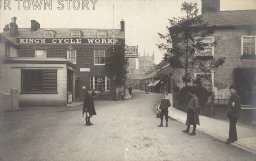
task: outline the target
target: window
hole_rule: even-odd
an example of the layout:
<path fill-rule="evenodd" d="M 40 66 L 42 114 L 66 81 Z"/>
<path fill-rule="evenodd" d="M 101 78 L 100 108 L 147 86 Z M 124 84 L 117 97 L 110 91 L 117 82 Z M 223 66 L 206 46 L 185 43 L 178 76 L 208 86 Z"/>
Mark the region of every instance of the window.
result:
<path fill-rule="evenodd" d="M 214 41 L 214 37 L 205 37 L 203 41 L 201 42 L 208 44 L 204 49 L 205 50 L 198 52 L 200 51 L 196 51 L 196 55 L 197 57 L 204 56 L 214 56 L 214 46 L 212 44 Z"/>
<path fill-rule="evenodd" d="M 82 34 L 83 33 L 79 30 L 72 30 L 74 31 L 70 31 L 70 34 L 71 38 L 80 38 Z"/>
<path fill-rule="evenodd" d="M 22 70 L 21 71 L 22 83 L 21 88 L 22 86 L 22 93 L 39 93 L 44 94 L 53 93 L 57 93 L 57 70 L 53 69 L 54 70 L 47 70 L 29 69 L 24 69 Z"/>
<path fill-rule="evenodd" d="M 242 39 L 242 56 L 254 56 L 256 55 L 255 50 L 256 43 L 255 39 L 256 37 L 254 36 L 243 36 Z"/>
<path fill-rule="evenodd" d="M 105 92 L 106 90 L 110 90 L 110 80 L 105 76 L 106 77 L 102 76 L 94 76 L 90 77 L 90 88 L 96 90 L 94 91 Z"/>
<path fill-rule="evenodd" d="M 97 38 L 107 38 L 107 31 L 98 31 L 97 34 Z"/>
<path fill-rule="evenodd" d="M 105 50 L 94 50 L 94 65 L 105 65 Z"/>
<path fill-rule="evenodd" d="M 46 30 L 48 31 L 44 31 L 44 37 L 47 38 L 53 38 L 55 36 L 55 32 L 51 30 Z"/>
<path fill-rule="evenodd" d="M 47 58 L 47 51 L 45 50 L 35 50 L 35 57 L 38 58 Z"/>
<path fill-rule="evenodd" d="M 67 60 L 74 64 L 76 64 L 76 50 L 72 49 L 68 49 L 70 50 L 67 50 Z"/>

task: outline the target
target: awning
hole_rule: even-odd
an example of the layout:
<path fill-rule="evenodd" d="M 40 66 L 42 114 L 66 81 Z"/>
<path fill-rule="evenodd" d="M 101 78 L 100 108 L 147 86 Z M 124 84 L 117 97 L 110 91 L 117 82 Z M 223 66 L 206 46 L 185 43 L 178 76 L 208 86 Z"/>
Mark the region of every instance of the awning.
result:
<path fill-rule="evenodd" d="M 152 87 L 157 85 L 161 80 L 155 80 L 155 81 L 147 85 L 148 87 Z"/>

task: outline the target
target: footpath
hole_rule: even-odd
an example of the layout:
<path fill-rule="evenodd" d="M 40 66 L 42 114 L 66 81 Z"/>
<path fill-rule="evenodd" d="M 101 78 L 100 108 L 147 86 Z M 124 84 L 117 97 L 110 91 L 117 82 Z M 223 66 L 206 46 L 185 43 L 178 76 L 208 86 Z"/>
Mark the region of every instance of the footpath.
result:
<path fill-rule="evenodd" d="M 200 119 L 200 126 L 197 126 L 197 130 L 202 131 L 202 132 L 215 138 L 222 142 L 226 142 L 227 137 L 228 139 L 229 129 L 229 122 L 208 117 L 200 115 L 199 117 Z M 235 142 L 230 144 L 231 145 L 244 150 L 248 152 L 252 153 L 256 155 L 256 130 L 252 128 L 245 126 L 242 125 L 238 123 L 236 127 L 238 136 L 238 141 Z M 170 117 L 176 120 L 185 124 L 187 115 L 186 113 L 177 109 L 173 107 L 169 107 L 169 117 Z M 169 93 L 169 97 L 171 101 L 172 102 L 173 102 L 172 97 Z"/>

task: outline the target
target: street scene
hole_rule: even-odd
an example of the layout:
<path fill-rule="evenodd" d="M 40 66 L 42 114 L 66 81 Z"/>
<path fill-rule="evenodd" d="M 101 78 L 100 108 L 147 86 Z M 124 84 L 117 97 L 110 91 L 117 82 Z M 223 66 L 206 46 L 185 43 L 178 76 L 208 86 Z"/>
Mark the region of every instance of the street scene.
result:
<path fill-rule="evenodd" d="M 2 160 L 11 161 L 19 160 L 20 161 L 29 161 L 36 160 L 40 161 L 53 160 L 74 160 L 81 161 L 86 160 L 90 161 L 103 160 L 110 161 L 125 160 L 129 161 L 164 160 L 176 160 L 180 161 L 189 160 L 218 160 L 216 161 L 229 160 L 246 161 L 255 160 L 255 156 L 238 148 L 226 144 L 202 132 L 197 132 L 197 136 L 190 136 L 183 133 L 182 132 L 186 125 L 169 118 L 169 127 L 157 127 L 161 121 L 155 117 L 154 106 L 159 103 L 162 95 L 156 94 L 146 94 L 140 91 L 135 91 L 133 99 L 122 101 L 96 101 L 95 106 L 98 114 L 92 118 L 93 126 L 84 126 L 84 119 L 81 114 L 82 105 L 75 106 L 36 108 L 26 108 L 20 111 L 6 113 L 5 117 L 5 121 L 1 122 L 1 143 L 0 154 Z M 225 131 L 226 136 L 228 131 Z"/>
<path fill-rule="evenodd" d="M 256 161 L 256 0 L 250 0 L 131 0 L 46 0 L 0 0 L 0 161 L 84 161 L 156 161 L 209 161 Z"/>

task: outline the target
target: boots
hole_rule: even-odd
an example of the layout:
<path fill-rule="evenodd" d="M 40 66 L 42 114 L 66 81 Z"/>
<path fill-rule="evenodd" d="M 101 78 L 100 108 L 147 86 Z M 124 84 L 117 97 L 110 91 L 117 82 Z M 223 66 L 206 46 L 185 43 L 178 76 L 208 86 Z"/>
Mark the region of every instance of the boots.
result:
<path fill-rule="evenodd" d="M 168 127 L 168 122 L 166 120 L 166 127 Z"/>
<path fill-rule="evenodd" d="M 88 117 L 88 119 L 89 125 L 93 125 L 90 121 L 90 117 Z"/>
<path fill-rule="evenodd" d="M 89 126 L 90 126 L 90 122 L 89 117 L 86 117 L 85 120 L 86 120 L 86 124 L 84 125 Z"/>
<path fill-rule="evenodd" d="M 159 126 L 157 127 L 163 127 L 163 121 L 161 119 L 161 122 Z"/>
<path fill-rule="evenodd" d="M 188 135 L 195 135 L 196 125 L 194 125 L 193 127 L 193 131 Z"/>
<path fill-rule="evenodd" d="M 188 134 L 189 132 L 190 126 L 188 126 L 187 129 L 182 131 L 183 132 Z"/>

